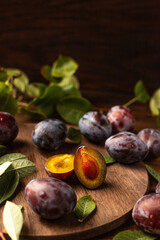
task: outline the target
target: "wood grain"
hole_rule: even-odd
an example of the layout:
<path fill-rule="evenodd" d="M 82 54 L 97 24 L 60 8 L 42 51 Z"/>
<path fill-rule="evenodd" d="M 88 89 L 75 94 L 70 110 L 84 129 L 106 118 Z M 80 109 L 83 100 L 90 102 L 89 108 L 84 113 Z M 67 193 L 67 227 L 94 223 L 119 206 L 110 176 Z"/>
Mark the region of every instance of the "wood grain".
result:
<path fill-rule="evenodd" d="M 24 219 L 24 226 L 22 232 L 22 236 L 28 236 L 32 239 L 35 237 L 47 239 L 50 237 L 53 239 L 82 239 L 91 238 L 116 228 L 128 220 L 131 216 L 131 210 L 137 200 L 146 193 L 148 186 L 148 175 L 143 164 L 144 163 L 137 163 L 129 166 L 116 163 L 112 165 L 108 166 L 105 183 L 98 189 L 94 190 L 88 190 L 80 184 L 75 175 L 69 182 L 76 192 L 78 198 L 87 194 L 91 194 L 97 205 L 96 211 L 87 219 L 83 223 L 79 223 L 74 213 L 57 220 L 52 221 L 48 221 L 41 218 L 30 209 L 24 198 L 24 190 L 26 183 L 35 178 L 48 177 L 44 169 L 45 159 L 52 155 L 60 153 L 74 153 L 79 145 L 75 145 L 68 141 L 58 150 L 54 152 L 48 152 L 39 150 L 31 141 L 31 132 L 33 128 L 34 124 L 21 124 L 18 138 L 11 144 L 10 149 L 11 152 L 20 152 L 26 154 L 32 162 L 33 161 L 36 165 L 36 173 L 22 180 L 16 193 L 12 199 L 15 203 L 24 206 L 25 210 Z M 98 149 L 103 154 L 107 154 L 102 146 L 92 145 L 83 138 L 81 145 L 87 145 Z M 0 221 L 0 226 L 2 226 L 2 218 Z"/>
<path fill-rule="evenodd" d="M 79 0 L 35 0 L 32 2 L 24 0 L 1 0 L 0 29 L 0 55 L 1 53 L 0 65 L 7 67 L 16 67 L 25 71 L 29 76 L 32 82 L 41 81 L 40 71 L 40 67 L 45 64 L 52 64 L 59 54 L 63 54 L 73 57 L 80 65 L 77 75 L 80 80 L 82 93 L 92 101 L 95 105 L 102 106 L 114 104 L 122 104 L 128 101 L 133 95 L 133 87 L 136 82 L 141 79 L 145 82 L 147 87 L 151 94 L 159 85 L 160 27 L 160 0 L 140 0 L 127 1 L 121 0 L 87 0 L 83 1 Z"/>

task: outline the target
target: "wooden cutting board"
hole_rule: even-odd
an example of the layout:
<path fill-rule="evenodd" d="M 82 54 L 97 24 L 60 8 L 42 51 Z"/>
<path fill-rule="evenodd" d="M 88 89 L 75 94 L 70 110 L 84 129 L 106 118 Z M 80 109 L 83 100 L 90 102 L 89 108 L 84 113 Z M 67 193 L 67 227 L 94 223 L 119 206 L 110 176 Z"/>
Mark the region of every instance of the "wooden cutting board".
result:
<path fill-rule="evenodd" d="M 89 146 L 97 149 L 103 154 L 107 154 L 103 146 L 97 146 L 88 142 L 83 137 L 81 144 L 74 144 L 68 141 L 58 150 L 50 152 L 40 150 L 32 143 L 31 134 L 34 124 L 21 124 L 19 134 L 15 141 L 11 145 L 10 152 L 19 152 L 27 155 L 29 159 L 36 164 L 36 172 L 30 176 L 21 180 L 17 190 L 11 200 L 17 204 L 23 205 L 25 210 L 24 217 L 24 224 L 21 235 L 31 237 L 29 238 L 37 237 L 37 239 L 47 239 L 52 236 L 52 239 L 82 239 L 91 238 L 114 229 L 118 227 L 125 222 L 131 217 L 131 211 L 137 200 L 147 192 L 148 186 L 148 175 L 143 163 L 138 163 L 130 165 L 123 165 L 118 163 L 108 166 L 107 171 L 106 179 L 103 185 L 99 188 L 95 190 L 88 190 L 78 182 L 78 181 L 75 175 L 68 183 L 74 188 L 78 198 L 88 194 L 91 194 L 97 206 L 96 210 L 82 223 L 78 222 L 74 213 L 57 220 L 44 220 L 31 210 L 24 197 L 24 189 L 26 184 L 32 179 L 46 177 L 48 176 L 45 171 L 44 166 L 45 160 L 50 156 L 61 153 L 75 153 L 76 149 L 81 145 Z M 0 223 L 1 229 L 3 225 L 1 216 Z M 3 207 L 1 207 L 1 215 L 2 213 Z"/>

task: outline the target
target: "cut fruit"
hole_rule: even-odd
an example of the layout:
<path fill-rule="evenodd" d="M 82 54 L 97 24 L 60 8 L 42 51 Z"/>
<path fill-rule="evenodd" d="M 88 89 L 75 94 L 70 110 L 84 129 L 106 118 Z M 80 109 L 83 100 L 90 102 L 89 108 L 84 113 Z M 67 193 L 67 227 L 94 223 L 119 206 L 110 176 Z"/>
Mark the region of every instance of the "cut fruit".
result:
<path fill-rule="evenodd" d="M 74 155 L 70 154 L 58 154 L 60 155 L 55 155 L 47 159 L 45 163 L 45 169 L 47 173 L 50 177 L 55 177 L 59 179 L 65 180 L 69 178 L 73 174 L 74 170 Z"/>
<path fill-rule="evenodd" d="M 106 165 L 104 157 L 96 150 L 85 146 L 80 146 L 82 147 L 79 147 L 76 153 L 74 163 L 74 167 L 75 173 L 81 183 L 85 186 L 90 189 L 94 189 L 98 187 L 105 181 L 106 173 Z"/>

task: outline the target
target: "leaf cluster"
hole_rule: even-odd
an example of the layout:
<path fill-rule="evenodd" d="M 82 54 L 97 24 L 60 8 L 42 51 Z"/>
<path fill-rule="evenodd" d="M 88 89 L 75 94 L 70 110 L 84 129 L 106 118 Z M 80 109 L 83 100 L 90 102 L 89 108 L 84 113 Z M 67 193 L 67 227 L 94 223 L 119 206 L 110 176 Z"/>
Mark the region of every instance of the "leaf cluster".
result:
<path fill-rule="evenodd" d="M 92 109 L 92 104 L 86 99 L 81 95 L 79 88 L 79 82 L 75 75 L 74 75 L 78 68 L 78 65 L 72 58 L 63 56 L 60 55 L 56 61 L 54 62 L 52 66 L 46 65 L 41 68 L 41 74 L 45 79 L 45 83 L 35 82 L 37 83 L 29 83 L 29 79 L 25 73 L 20 70 L 16 69 L 0 68 L 0 102 L 2 103 L 0 106 L 0 111 L 4 111 L 9 112 L 14 115 L 18 112 L 29 114 L 32 118 L 36 118 L 40 120 L 53 117 L 58 115 L 64 120 L 69 123 L 77 125 L 79 120 L 84 114 Z M 26 99 L 28 100 L 26 104 Z"/>
<path fill-rule="evenodd" d="M 11 154 L 6 154 L 0 157 L 0 204 L 12 196 L 16 189 L 18 185 L 20 178 L 26 177 L 32 174 L 35 170 L 35 164 L 28 159 L 27 156 L 24 155 L 19 153 L 9 153 Z"/>

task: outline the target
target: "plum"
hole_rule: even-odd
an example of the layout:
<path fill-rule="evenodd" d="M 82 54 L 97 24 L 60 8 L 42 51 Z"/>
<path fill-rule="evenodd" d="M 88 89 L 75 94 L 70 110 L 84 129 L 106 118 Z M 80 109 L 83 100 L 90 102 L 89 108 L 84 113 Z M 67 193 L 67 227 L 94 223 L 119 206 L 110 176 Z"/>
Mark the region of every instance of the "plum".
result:
<path fill-rule="evenodd" d="M 57 219 L 63 216 L 63 215 L 71 213 L 75 206 L 77 200 L 76 195 L 74 191 L 71 186 L 61 180 L 60 180 L 56 178 L 41 178 L 39 179 L 34 179 L 32 180 L 26 185 L 25 190 L 25 197 L 29 205 L 32 209 L 33 210 L 43 218 L 48 219 Z"/>
<path fill-rule="evenodd" d="M 144 231 L 149 233 L 154 234 L 160 235 L 160 194 L 152 193 L 151 193 L 140 198 L 136 203 L 133 209 L 132 214 L 133 219 L 136 224 Z"/>
<path fill-rule="evenodd" d="M 65 124 L 61 121 L 57 119 L 47 119 L 40 122 L 35 126 L 33 131 L 32 132 L 32 139 L 33 141 L 39 148 L 47 150 L 57 150 L 65 141 L 65 139 L 67 135 L 67 128 Z"/>
<path fill-rule="evenodd" d="M 4 112 L 0 112 L 0 143 L 1 145 L 5 145 L 13 141 L 16 137 L 19 131 L 18 125 L 15 119 L 10 113 Z"/>
<path fill-rule="evenodd" d="M 143 141 L 144 141 L 147 146 L 147 147 L 149 151 L 149 153 L 146 160 L 151 160 L 153 158 L 160 157 L 160 132 L 159 130 L 151 129 L 145 128 L 147 129 L 143 129 L 136 135 Z"/>
<path fill-rule="evenodd" d="M 112 128 L 111 124 L 105 115 L 97 111 L 90 111 L 82 116 L 82 117 L 79 121 L 79 128 L 81 133 L 90 141 L 95 143 L 99 143 L 103 142 L 110 136 L 112 132 Z"/>
<path fill-rule="evenodd" d="M 107 119 L 108 118 L 112 125 L 112 130 L 114 134 L 123 131 L 132 131 L 135 125 L 135 119 L 130 109 L 124 106 L 120 106 L 118 105 L 113 107 L 108 111 L 107 115 Z"/>
<path fill-rule="evenodd" d="M 116 134 L 112 136 L 105 141 L 105 147 L 110 156 L 116 160 L 117 161 L 123 163 L 128 164 L 136 162 L 141 161 L 145 158 L 148 153 L 148 150 L 146 144 L 139 138 L 135 134 L 130 132 L 125 131 Z"/>
<path fill-rule="evenodd" d="M 160 194 L 160 182 L 158 182 L 158 184 L 156 186 L 156 191 L 155 189 L 156 193 Z"/>

